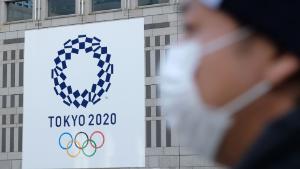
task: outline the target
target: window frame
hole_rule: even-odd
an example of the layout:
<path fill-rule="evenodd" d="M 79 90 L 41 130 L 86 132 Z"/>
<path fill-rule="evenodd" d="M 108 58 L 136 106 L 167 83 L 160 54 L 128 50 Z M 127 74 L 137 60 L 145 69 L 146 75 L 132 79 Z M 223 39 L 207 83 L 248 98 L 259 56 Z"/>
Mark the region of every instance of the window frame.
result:
<path fill-rule="evenodd" d="M 122 0 L 120 0 L 120 6 L 121 4 L 120 8 L 109 9 L 101 10 L 93 10 L 93 0 L 90 0 L 89 3 L 90 3 L 89 6 L 90 9 L 89 10 L 91 14 L 104 13 L 117 11 L 121 11 L 124 7 L 126 2 L 125 2 Z"/>
<path fill-rule="evenodd" d="M 10 21 L 8 19 L 8 4 L 12 2 L 17 2 L 22 0 L 5 0 L 3 1 L 4 9 L 2 13 L 4 16 L 4 24 L 20 23 L 33 21 L 34 20 L 35 6 L 34 0 L 32 0 L 32 9 L 31 13 L 32 11 L 31 16 L 32 14 L 31 18 L 27 19 L 14 20 Z"/>
<path fill-rule="evenodd" d="M 158 3 L 146 5 L 139 5 L 139 0 L 137 0 L 137 8 L 145 8 L 159 6 L 163 6 L 167 5 L 171 3 L 170 0 L 167 1 L 169 2 Z"/>
<path fill-rule="evenodd" d="M 77 0 L 74 0 L 75 4 L 75 9 L 74 13 L 71 14 L 61 15 L 50 16 L 49 13 L 49 0 L 46 0 L 45 3 L 44 8 L 45 6 L 45 14 L 46 18 L 44 19 L 48 20 L 46 19 L 50 19 L 65 18 L 75 16 L 80 16 L 79 12 L 79 8 L 78 10 L 80 4 L 77 3 L 81 1 Z"/>

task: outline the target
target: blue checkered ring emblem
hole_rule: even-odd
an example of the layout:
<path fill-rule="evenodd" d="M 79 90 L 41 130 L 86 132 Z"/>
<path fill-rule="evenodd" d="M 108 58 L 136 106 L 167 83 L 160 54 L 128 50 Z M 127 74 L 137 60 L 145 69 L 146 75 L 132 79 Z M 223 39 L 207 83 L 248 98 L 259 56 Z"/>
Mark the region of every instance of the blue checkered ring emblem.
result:
<path fill-rule="evenodd" d="M 87 107 L 89 103 L 96 104 L 101 100 L 101 96 L 110 89 L 111 84 L 110 80 L 114 70 L 113 64 L 110 63 L 111 58 L 111 54 L 108 53 L 107 47 L 103 46 L 100 39 L 96 37 L 91 38 L 84 35 L 79 35 L 78 38 L 72 40 L 70 39 L 64 43 L 64 48 L 58 51 L 57 56 L 54 60 L 55 66 L 51 71 L 51 77 L 53 80 L 55 86 L 54 89 L 55 93 L 62 98 L 64 104 L 70 106 L 74 105 L 77 109 L 81 106 L 85 108 Z M 98 62 L 99 72 L 97 75 L 98 81 L 91 85 L 90 88 L 80 91 L 73 88 L 70 84 L 66 84 L 67 77 L 64 72 L 65 69 L 67 69 L 67 62 L 77 55 L 78 55 L 80 50 L 84 51 L 86 53 L 92 53 L 93 58 Z"/>

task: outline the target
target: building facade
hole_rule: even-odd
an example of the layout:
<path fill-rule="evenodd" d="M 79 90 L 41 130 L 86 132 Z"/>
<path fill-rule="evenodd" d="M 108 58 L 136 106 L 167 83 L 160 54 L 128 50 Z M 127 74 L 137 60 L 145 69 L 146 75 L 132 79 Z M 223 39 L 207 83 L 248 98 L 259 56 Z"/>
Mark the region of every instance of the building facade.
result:
<path fill-rule="evenodd" d="M 28 30 L 55 27 L 78 24 L 144 17 L 145 19 L 145 55 L 140 57 L 145 57 L 145 79 L 146 105 L 145 110 L 146 132 L 146 168 L 184 168 L 215 169 L 214 165 L 202 160 L 196 155 L 179 146 L 176 135 L 167 125 L 164 112 L 161 111 L 160 102 L 160 93 L 159 86 L 160 78 L 159 69 L 161 60 L 165 57 L 168 49 L 171 45 L 176 43 L 182 34 L 181 23 L 181 17 L 178 11 L 180 0 L 17 0 L 0 0 L 0 169 L 20 169 L 22 161 L 22 137 L 23 115 L 23 90 L 24 78 L 23 74 L 24 64 L 24 32 Z"/>

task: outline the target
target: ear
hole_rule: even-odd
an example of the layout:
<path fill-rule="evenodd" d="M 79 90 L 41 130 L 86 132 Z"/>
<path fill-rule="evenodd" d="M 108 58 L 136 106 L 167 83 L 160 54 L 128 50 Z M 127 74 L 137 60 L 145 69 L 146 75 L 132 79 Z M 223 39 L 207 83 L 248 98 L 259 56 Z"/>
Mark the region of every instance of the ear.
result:
<path fill-rule="evenodd" d="M 272 65 L 270 65 L 266 72 L 265 76 L 265 80 L 267 80 L 273 84 L 275 86 L 279 85 L 280 84 L 285 80 L 298 71 L 300 67 L 299 61 L 296 56 L 292 54 L 287 53 L 280 56 L 279 55 L 279 59 L 276 59 Z"/>

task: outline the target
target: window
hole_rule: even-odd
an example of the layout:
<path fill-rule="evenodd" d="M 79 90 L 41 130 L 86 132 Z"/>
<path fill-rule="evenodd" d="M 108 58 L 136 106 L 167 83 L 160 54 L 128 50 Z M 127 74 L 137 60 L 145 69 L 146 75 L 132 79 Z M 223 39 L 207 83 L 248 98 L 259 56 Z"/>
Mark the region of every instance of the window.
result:
<path fill-rule="evenodd" d="M 2 148 L 2 152 L 6 152 L 6 128 L 2 128 L 2 145 L 1 150 Z"/>
<path fill-rule="evenodd" d="M 150 51 L 146 51 L 146 57 L 145 62 L 146 60 L 146 67 L 145 65 L 146 69 L 146 77 L 150 77 L 151 75 L 151 64 Z"/>
<path fill-rule="evenodd" d="M 11 60 L 15 60 L 15 56 L 16 52 L 17 51 L 13 50 L 11 52 Z"/>
<path fill-rule="evenodd" d="M 3 61 L 7 61 L 7 51 L 4 51 L 3 54 Z"/>
<path fill-rule="evenodd" d="M 171 147 L 171 129 L 167 123 L 166 132 L 166 145 L 167 147 Z"/>
<path fill-rule="evenodd" d="M 156 147 L 161 147 L 161 120 L 156 120 Z"/>
<path fill-rule="evenodd" d="M 170 45 L 170 35 L 166 35 L 165 38 L 165 45 Z"/>
<path fill-rule="evenodd" d="M 11 87 L 15 87 L 15 63 L 11 63 Z"/>
<path fill-rule="evenodd" d="M 32 4 L 32 0 L 19 0 L 17 1 L 10 1 L 6 2 L 7 10 L 7 20 L 8 22 L 15 21 L 23 20 L 32 19 L 32 11 L 33 7 Z"/>
<path fill-rule="evenodd" d="M 18 130 L 18 152 L 22 152 L 22 140 L 23 132 L 22 127 L 19 127 Z"/>
<path fill-rule="evenodd" d="M 146 117 L 151 117 L 151 107 L 148 107 L 147 105 L 146 110 Z"/>
<path fill-rule="evenodd" d="M 48 0 L 48 16 L 50 17 L 55 16 L 66 15 L 75 14 L 75 0 Z"/>
<path fill-rule="evenodd" d="M 2 125 L 6 125 L 6 115 L 2 115 Z"/>
<path fill-rule="evenodd" d="M 24 50 L 22 48 L 19 52 L 19 59 L 24 59 Z"/>
<path fill-rule="evenodd" d="M 169 0 L 138 0 L 138 5 L 141 6 L 150 5 L 164 3 L 169 3 Z"/>
<path fill-rule="evenodd" d="M 150 37 L 146 37 L 145 40 L 145 47 L 150 47 L 150 42 L 151 44 L 150 40 Z"/>
<path fill-rule="evenodd" d="M 10 98 L 10 106 L 11 108 L 15 107 L 15 95 L 11 95 Z"/>
<path fill-rule="evenodd" d="M 160 54 L 160 50 L 156 50 L 155 53 L 155 60 L 156 72 L 156 76 L 159 76 L 160 74 L 160 58 L 161 58 Z"/>
<path fill-rule="evenodd" d="M 19 114 L 18 123 L 21 124 L 23 123 L 23 114 Z"/>
<path fill-rule="evenodd" d="M 146 121 L 146 147 L 151 147 L 151 121 Z"/>
<path fill-rule="evenodd" d="M 19 94 L 19 107 L 23 107 L 23 94 Z"/>
<path fill-rule="evenodd" d="M 24 64 L 25 63 L 21 62 L 19 64 L 19 86 L 23 86 L 23 75 L 24 77 L 23 73 L 24 69 Z"/>
<path fill-rule="evenodd" d="M 159 117 L 161 116 L 161 107 L 160 106 L 156 106 L 156 116 Z"/>
<path fill-rule="evenodd" d="M 15 120 L 14 119 L 15 116 L 12 114 L 10 116 L 10 124 L 14 124 Z"/>
<path fill-rule="evenodd" d="M 121 0 L 92 0 L 92 11 L 99 11 L 104 10 L 117 9 L 121 8 Z"/>
<path fill-rule="evenodd" d="M 10 129 L 10 152 L 14 152 L 14 129 L 12 126 Z"/>
<path fill-rule="evenodd" d="M 2 87 L 5 88 L 7 87 L 7 64 L 3 64 L 3 70 L 2 83 Z"/>
<path fill-rule="evenodd" d="M 160 36 L 155 36 L 155 46 L 160 46 Z"/>
<path fill-rule="evenodd" d="M 7 97 L 8 96 L 4 95 L 2 97 L 2 108 L 6 108 L 7 100 L 6 101 Z"/>
<path fill-rule="evenodd" d="M 156 85 L 156 98 L 161 98 L 160 86 L 158 85 Z"/>
<path fill-rule="evenodd" d="M 151 99 L 151 85 L 146 85 L 146 99 Z"/>

